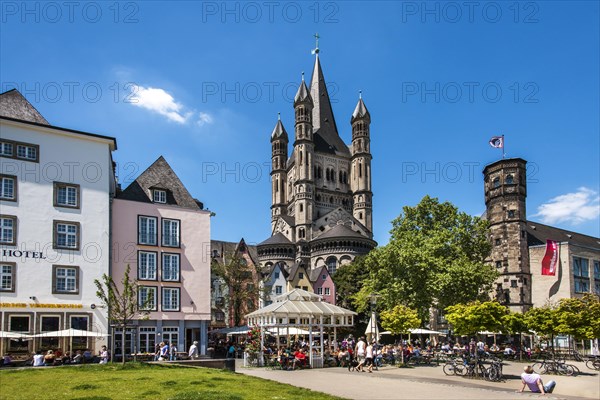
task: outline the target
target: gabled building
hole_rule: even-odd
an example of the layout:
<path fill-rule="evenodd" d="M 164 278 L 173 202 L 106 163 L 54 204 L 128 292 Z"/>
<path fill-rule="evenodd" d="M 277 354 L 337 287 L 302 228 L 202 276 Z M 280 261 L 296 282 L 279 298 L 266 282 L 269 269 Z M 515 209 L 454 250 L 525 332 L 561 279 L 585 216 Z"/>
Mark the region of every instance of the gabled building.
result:
<path fill-rule="evenodd" d="M 15 89 L 0 95 L 0 330 L 18 332 L 30 335 L 72 328 L 107 333 L 109 329 L 105 310 L 95 306 L 98 302 L 94 280 L 111 271 L 109 250 L 111 197 L 115 194 L 116 186 L 112 153 L 117 147 L 116 138 L 52 125 Z M 73 338 L 47 337 L 24 341 L 0 339 L 0 346 L 5 351 L 13 353 L 28 353 L 40 349 L 70 348 L 74 350 L 90 348 L 96 350 L 107 341 L 79 337 Z"/>
<path fill-rule="evenodd" d="M 259 305 L 259 309 L 273 303 L 275 297 L 287 292 L 287 281 L 288 273 L 283 264 L 281 263 L 277 263 L 268 267 L 264 267 L 262 271 L 261 292 L 261 297 Z"/>
<path fill-rule="evenodd" d="M 264 267 L 269 267 L 279 262 L 285 263 L 292 280 L 298 279 L 294 276 L 301 266 L 305 273 L 325 265 L 332 275 L 341 266 L 352 261 L 356 256 L 367 253 L 377 245 L 373 240 L 372 213 L 372 202 L 370 132 L 371 117 L 361 96 L 350 118 L 349 125 L 341 130 L 351 133 L 351 145 L 346 145 L 339 134 L 317 49 L 310 86 L 306 84 L 303 76 L 294 100 L 295 115 L 291 153 L 288 157 L 290 139 L 282 121 L 278 120 L 271 134 L 272 160 L 272 170 L 271 237 L 257 246 L 259 260 Z M 301 286 L 311 287 L 306 280 Z"/>
<path fill-rule="evenodd" d="M 312 284 L 313 292 L 323 297 L 323 301 L 327 302 L 334 305 L 336 304 L 336 296 L 335 285 L 327 267 L 326 266 L 322 266 L 314 269 L 310 272 L 310 280 Z"/>
<path fill-rule="evenodd" d="M 133 322 L 133 326 L 125 332 L 125 343 L 123 343 L 123 332 L 116 331 L 114 347 L 115 354 L 129 354 L 136 350 L 140 352 L 154 352 L 154 345 L 164 340 L 177 345 L 179 350 L 187 349 L 195 341 L 200 342 L 200 354 L 206 354 L 207 332 L 211 317 L 210 306 L 210 211 L 205 210 L 202 203 L 194 199 L 162 155 L 113 200 L 112 211 L 112 252 L 113 258 L 112 275 L 115 282 L 120 282 L 128 265 L 131 269 L 130 276 L 139 282 L 138 303 L 149 312 L 147 317 Z"/>
<path fill-rule="evenodd" d="M 287 278 L 287 293 L 295 289 L 301 289 L 308 292 L 312 292 L 312 284 L 310 280 L 310 276 L 306 268 L 303 264 L 297 263 L 290 268 Z"/>
<path fill-rule="evenodd" d="M 211 304 L 212 308 L 211 329 L 218 329 L 226 326 L 231 327 L 244 325 L 246 321 L 244 316 L 257 309 L 259 305 L 261 282 L 255 246 L 248 246 L 243 238 L 237 243 L 211 240 Z M 223 277 L 223 271 L 227 276 Z M 239 320 L 236 322 L 236 314 Z"/>

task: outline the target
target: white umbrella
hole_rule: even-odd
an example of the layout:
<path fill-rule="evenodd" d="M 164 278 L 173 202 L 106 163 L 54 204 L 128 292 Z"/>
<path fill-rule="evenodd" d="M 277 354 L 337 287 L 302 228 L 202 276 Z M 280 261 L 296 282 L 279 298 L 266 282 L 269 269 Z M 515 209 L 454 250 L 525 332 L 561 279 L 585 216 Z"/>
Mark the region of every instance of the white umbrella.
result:
<path fill-rule="evenodd" d="M 419 329 L 411 329 L 408 331 L 412 334 L 439 334 L 442 332 L 430 330 L 422 328 L 417 328 Z"/>
<path fill-rule="evenodd" d="M 289 331 L 289 335 L 293 336 L 296 335 L 307 335 L 311 332 L 310 331 L 295 327 L 291 327 L 287 328 L 284 327 L 280 328 L 278 333 L 278 329 L 269 329 L 268 332 L 275 336 L 286 336 L 288 333 L 288 329 Z"/>
<path fill-rule="evenodd" d="M 70 329 L 61 330 L 57 331 L 50 331 L 41 333 L 33 336 L 36 337 L 94 337 L 98 338 L 108 336 L 110 335 L 106 333 L 106 334 L 98 332 L 70 328 Z"/>
<path fill-rule="evenodd" d="M 3 339 L 7 338 L 12 339 L 29 339 L 33 337 L 34 336 L 26 333 L 17 332 L 5 331 L 0 331 L 0 338 Z"/>
<path fill-rule="evenodd" d="M 379 340 L 379 336 L 380 336 L 376 320 L 376 316 L 374 311 L 372 314 L 368 324 L 366 328 L 365 333 L 369 341 L 375 338 L 378 342 Z M 370 337 L 374 335 L 374 338 Z"/>

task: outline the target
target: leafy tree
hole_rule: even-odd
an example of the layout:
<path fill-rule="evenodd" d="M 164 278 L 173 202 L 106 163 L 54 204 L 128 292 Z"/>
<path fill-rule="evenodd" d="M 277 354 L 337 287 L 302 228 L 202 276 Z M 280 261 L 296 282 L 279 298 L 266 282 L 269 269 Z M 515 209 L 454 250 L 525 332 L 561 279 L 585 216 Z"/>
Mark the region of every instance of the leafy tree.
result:
<path fill-rule="evenodd" d="M 519 334 L 528 332 L 528 328 L 524 313 L 510 313 L 503 316 L 503 327 L 502 331 L 512 334 Z"/>
<path fill-rule="evenodd" d="M 408 332 L 410 329 L 414 329 L 419 327 L 421 321 L 416 310 L 411 309 L 403 305 L 397 305 L 390 310 L 385 310 L 380 313 L 382 328 L 389 331 L 393 334 L 400 334 Z M 402 351 L 402 362 L 404 365 L 404 354 Z"/>
<path fill-rule="evenodd" d="M 108 309 L 108 316 L 109 322 L 121 328 L 123 348 L 122 349 L 122 363 L 124 364 L 126 360 L 125 355 L 125 340 L 126 328 L 134 319 L 147 317 L 149 313 L 146 309 L 155 302 L 151 291 L 144 304 L 138 305 L 138 293 L 139 287 L 138 283 L 130 278 L 130 265 L 128 264 L 119 287 L 109 275 L 103 274 L 101 280 L 96 279 L 94 280 L 97 290 L 96 294 L 104 307 Z"/>
<path fill-rule="evenodd" d="M 466 304 L 457 304 L 446 308 L 446 317 L 448 321 L 452 325 L 455 332 L 460 335 L 468 335 L 475 334 L 480 331 L 490 331 L 497 332 L 502 329 L 505 318 L 508 313 L 508 309 L 495 301 L 490 301 L 482 302 L 477 301 Z"/>
<path fill-rule="evenodd" d="M 366 262 L 368 257 L 364 256 L 358 256 L 350 263 L 336 270 L 336 272 L 331 276 L 335 284 L 338 305 L 342 307 L 347 308 L 351 306 L 351 300 L 362 287 L 369 275 L 369 268 Z"/>
<path fill-rule="evenodd" d="M 534 307 L 528 310 L 525 314 L 525 320 L 530 330 L 534 331 L 537 335 L 542 336 L 549 337 L 553 348 L 554 336 L 560 333 L 559 324 L 559 316 L 555 306 L 549 303 L 542 307 Z"/>
<path fill-rule="evenodd" d="M 557 330 L 561 333 L 571 335 L 578 339 L 592 339 L 600 337 L 600 300 L 599 296 L 587 293 L 581 298 L 565 298 L 560 300 L 556 310 L 557 314 L 558 324 Z"/>
<path fill-rule="evenodd" d="M 369 294 L 375 292 L 380 295 L 380 302 L 385 309 L 391 309 L 397 304 L 405 304 L 417 311 L 422 322 L 428 321 L 430 307 L 437 307 L 443 309 L 451 305 L 487 298 L 497 274 L 495 268 L 485 262 L 491 248 L 487 236 L 488 222 L 460 211 L 449 202 L 440 203 L 438 199 L 425 196 L 416 207 L 403 207 L 403 213 L 392 222 L 393 226 L 389 243 L 368 255 L 365 264 L 373 266 L 366 281 L 354 297 L 355 303 L 360 310 L 367 307 Z"/>
<path fill-rule="evenodd" d="M 214 258 L 211 267 L 213 272 L 216 276 L 220 277 L 228 288 L 228 292 L 226 296 L 230 312 L 233 318 L 233 325 L 240 326 L 246 313 L 251 312 L 258 303 L 258 299 L 260 294 L 260 289 L 256 278 L 259 272 L 257 268 L 249 265 L 244 257 L 236 251 L 230 256 L 225 256 L 222 262 L 220 262 Z"/>

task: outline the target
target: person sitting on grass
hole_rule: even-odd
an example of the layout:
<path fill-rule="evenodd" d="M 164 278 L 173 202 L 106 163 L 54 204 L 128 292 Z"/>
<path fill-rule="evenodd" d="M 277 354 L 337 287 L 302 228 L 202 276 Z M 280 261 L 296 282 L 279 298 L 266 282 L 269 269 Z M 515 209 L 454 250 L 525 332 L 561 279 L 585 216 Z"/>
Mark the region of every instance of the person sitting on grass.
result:
<path fill-rule="evenodd" d="M 531 392 L 544 394 L 548 393 L 552 393 L 556 385 L 556 382 L 552 380 L 548 382 L 548 384 L 544 386 L 539 374 L 535 373 L 531 366 L 525 366 L 524 369 L 524 373 L 521 374 L 521 378 L 523 385 L 520 391 L 516 391 L 521 393 L 524 391 L 525 387 L 529 388 Z"/>
<path fill-rule="evenodd" d="M 55 356 L 52 350 L 48 350 L 46 355 L 44 357 L 44 362 L 45 366 L 50 366 L 54 365 L 55 360 Z"/>

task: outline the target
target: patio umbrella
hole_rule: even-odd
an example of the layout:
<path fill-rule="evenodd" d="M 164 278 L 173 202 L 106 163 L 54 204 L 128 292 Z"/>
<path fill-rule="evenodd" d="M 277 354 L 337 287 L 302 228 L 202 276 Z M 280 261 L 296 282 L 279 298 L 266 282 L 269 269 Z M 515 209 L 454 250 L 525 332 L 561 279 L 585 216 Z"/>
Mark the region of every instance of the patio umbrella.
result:
<path fill-rule="evenodd" d="M 0 331 L 0 338 L 3 339 L 7 338 L 10 339 L 24 339 L 22 340 L 30 339 L 34 336 L 26 333 L 17 332 L 5 331 Z"/>
<path fill-rule="evenodd" d="M 97 338 L 109 336 L 106 332 L 106 334 L 98 332 L 70 328 L 70 329 L 61 330 L 57 331 L 50 331 L 41 333 L 33 336 L 34 337 L 93 337 Z"/>
<path fill-rule="evenodd" d="M 372 314 L 368 324 L 365 331 L 365 334 L 369 342 L 370 341 L 374 339 L 378 341 L 379 341 L 379 337 L 380 335 L 377 324 L 375 312 L 372 312 Z"/>
<path fill-rule="evenodd" d="M 33 336 L 36 337 L 54 337 L 52 338 L 60 337 L 70 337 L 70 343 L 69 350 L 72 351 L 73 344 L 72 343 L 72 337 L 84 337 L 101 338 L 110 335 L 106 333 L 106 334 L 98 332 L 70 328 L 64 330 L 44 332 Z"/>

